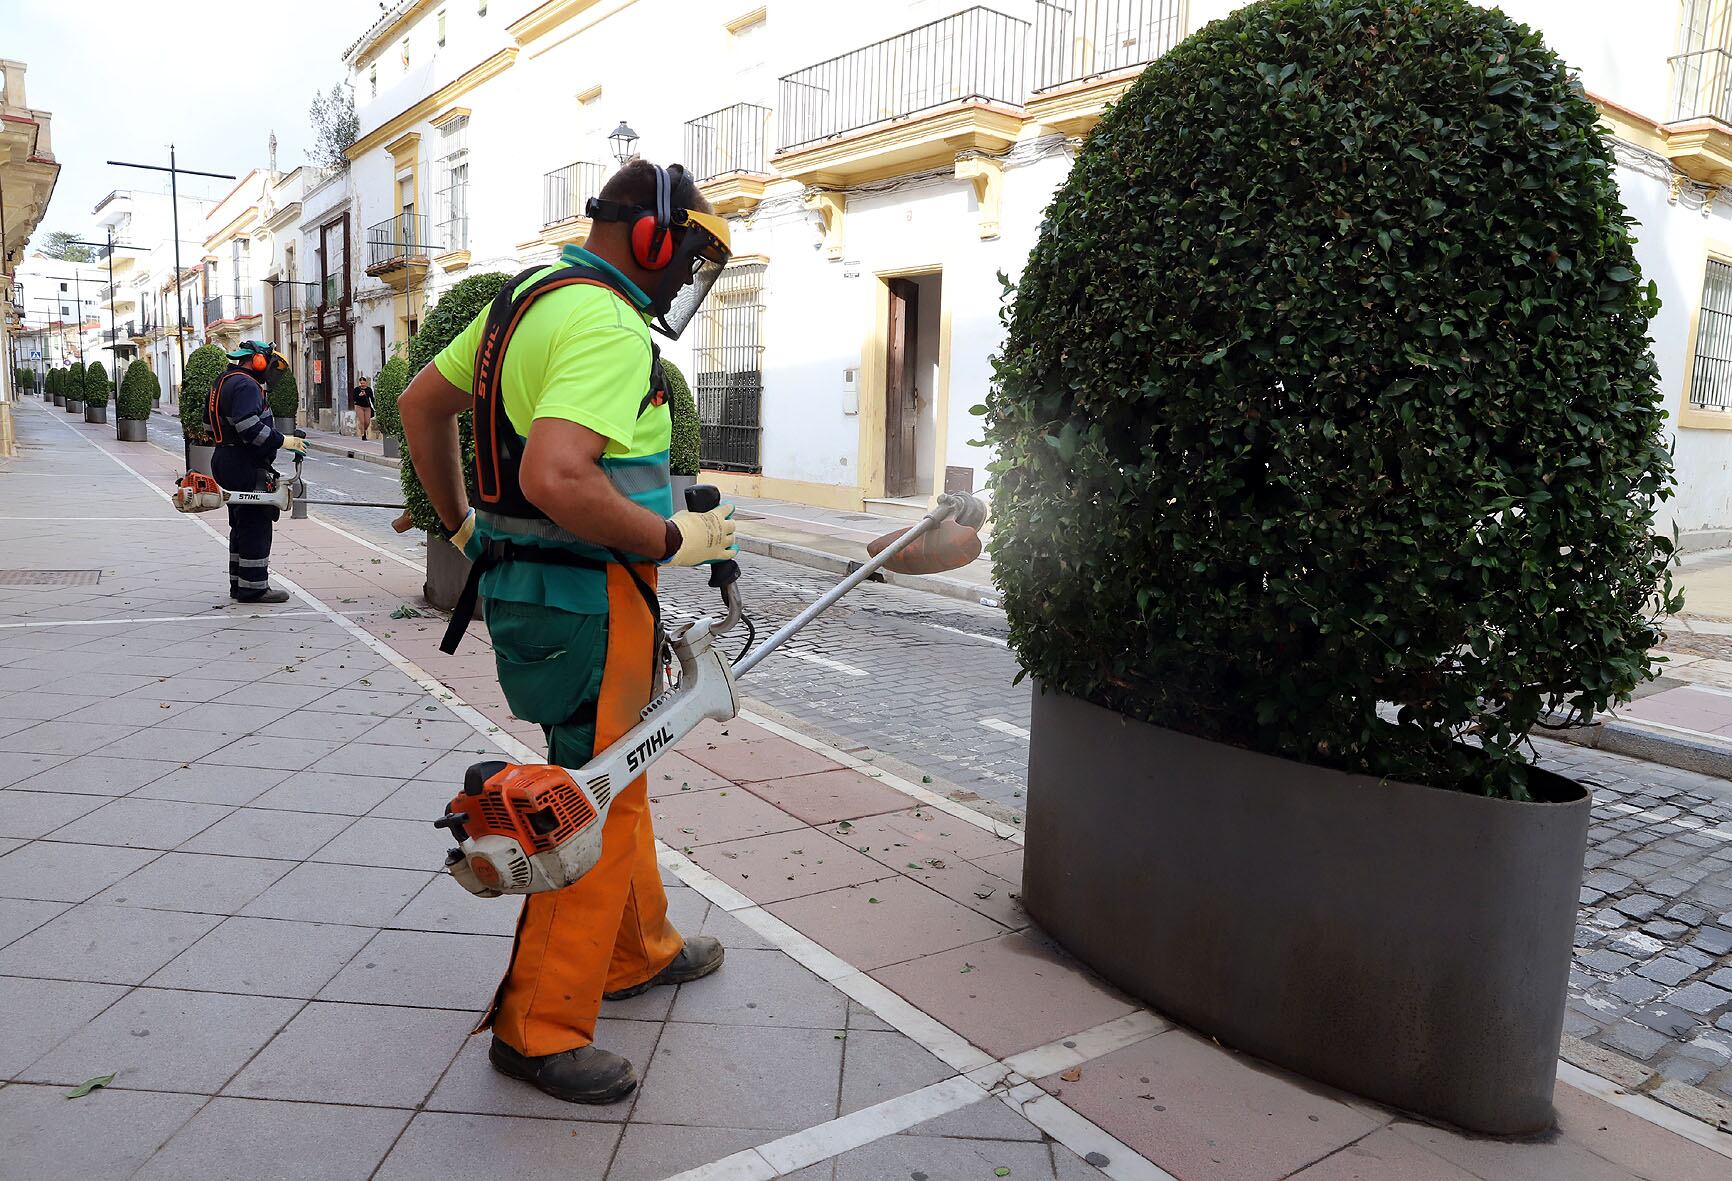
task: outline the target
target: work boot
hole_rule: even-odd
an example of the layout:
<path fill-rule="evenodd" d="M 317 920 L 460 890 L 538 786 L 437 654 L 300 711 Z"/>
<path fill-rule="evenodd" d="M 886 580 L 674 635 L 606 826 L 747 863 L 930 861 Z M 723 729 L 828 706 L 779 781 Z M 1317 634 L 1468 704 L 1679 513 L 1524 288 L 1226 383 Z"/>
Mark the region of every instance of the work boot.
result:
<path fill-rule="evenodd" d="M 231 598 L 238 602 L 253 604 L 261 603 L 266 604 L 278 604 L 287 602 L 291 596 L 287 591 L 276 587 L 272 587 L 255 598 L 245 599 L 231 591 Z"/>
<path fill-rule="evenodd" d="M 700 935 L 686 939 L 680 953 L 663 970 L 649 980 L 635 986 L 604 993 L 604 1001 L 618 1001 L 637 996 L 656 986 L 679 984 L 697 980 L 714 972 L 722 965 L 726 951 L 716 937 Z"/>
<path fill-rule="evenodd" d="M 546 1056 L 532 1057 L 522 1054 L 495 1036 L 488 1055 L 493 1068 L 504 1075 L 525 1082 L 562 1101 L 587 1104 L 609 1104 L 627 1096 L 637 1087 L 637 1077 L 628 1059 L 591 1045 Z"/>

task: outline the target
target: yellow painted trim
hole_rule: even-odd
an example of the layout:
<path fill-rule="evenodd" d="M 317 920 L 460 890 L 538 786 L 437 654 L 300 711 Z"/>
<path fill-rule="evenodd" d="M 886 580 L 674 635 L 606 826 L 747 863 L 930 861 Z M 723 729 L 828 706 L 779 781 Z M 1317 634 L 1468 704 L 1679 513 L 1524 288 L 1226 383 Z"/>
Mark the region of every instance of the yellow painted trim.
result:
<path fill-rule="evenodd" d="M 706 470 L 701 471 L 700 479 L 704 483 L 714 485 L 726 496 L 769 498 L 846 511 L 862 511 L 866 497 L 860 488 L 844 485 L 823 484 L 768 476 Z"/>
<path fill-rule="evenodd" d="M 603 92 L 603 87 L 598 84 L 590 87 L 576 95 L 576 102 L 581 105 L 593 102 L 600 98 Z"/>
<path fill-rule="evenodd" d="M 781 175 L 813 187 L 843 187 L 953 164 L 957 155 L 969 150 L 992 153 L 1004 151 L 1015 143 L 1027 121 L 1022 112 L 990 104 L 971 103 L 924 113 L 889 124 L 775 155 L 770 164 Z"/>
<path fill-rule="evenodd" d="M 258 206 L 252 206 L 239 214 L 214 235 L 205 240 L 204 249 L 208 251 L 216 249 L 239 235 L 250 219 L 256 219 L 258 212 Z"/>
<path fill-rule="evenodd" d="M 501 50 L 437 91 L 425 97 L 356 141 L 345 153 L 350 160 L 355 160 L 377 147 L 395 138 L 414 125 L 513 65 L 520 50 L 514 47 Z"/>
<path fill-rule="evenodd" d="M 953 299 L 947 298 L 943 288 L 943 272 L 940 270 L 940 330 L 937 387 L 934 392 L 933 469 L 931 495 L 935 498 L 944 493 L 949 426 L 950 388 L 952 349 Z"/>
<path fill-rule="evenodd" d="M 434 257 L 433 262 L 442 267 L 443 271 L 450 272 L 466 268 L 470 265 L 471 253 L 468 249 L 448 251 Z"/>
<path fill-rule="evenodd" d="M 730 35 L 736 34 L 749 27 L 767 21 L 767 5 L 761 5 L 756 8 L 726 23 L 725 28 Z"/>
<path fill-rule="evenodd" d="M 699 183 L 699 188 L 718 215 L 731 216 L 749 212 L 757 207 L 763 199 L 767 181 L 766 177 L 745 173 L 733 173 Z"/>
<path fill-rule="evenodd" d="M 960 159 L 956 162 L 956 177 L 971 183 L 977 199 L 979 237 L 984 240 L 996 239 L 1000 234 L 1000 212 L 1003 176 L 1003 163 L 999 159 L 977 156 Z"/>
<path fill-rule="evenodd" d="M 1707 263 L 1712 260 L 1732 265 L 1732 242 L 1711 240 L 1707 246 L 1696 282 L 1697 300 L 1691 314 L 1686 340 L 1685 371 L 1674 416 L 1676 424 L 1685 429 L 1732 430 L 1732 412 L 1710 411 L 1691 406 L 1690 396 L 1694 375 L 1694 364 L 1697 354 L 1699 325 L 1702 306 L 1702 291 L 1705 286 Z"/>
<path fill-rule="evenodd" d="M 1098 123 L 1108 105 L 1120 99 L 1149 63 L 1145 63 L 1128 72 L 1121 72 L 1088 79 L 1063 86 L 1031 98 L 1024 107 L 1029 121 L 1068 136 L 1084 136 Z"/>
<path fill-rule="evenodd" d="M 385 151 L 391 155 L 398 165 L 402 166 L 406 157 L 411 157 L 413 152 L 419 145 L 421 138 L 420 132 L 408 132 L 389 144 L 385 146 Z"/>
<path fill-rule="evenodd" d="M 472 114 L 471 108 L 463 106 L 452 106 L 431 119 L 430 123 L 436 127 L 442 127 L 458 118 L 469 118 Z"/>
<path fill-rule="evenodd" d="M 1661 155 L 1666 155 L 1666 132 L 1659 123 L 1605 97 L 1589 92 L 1588 96 L 1600 113 L 1602 127 L 1617 137 Z"/>
<path fill-rule="evenodd" d="M 814 191 L 804 195 L 805 208 L 818 213 L 824 228 L 824 243 L 827 259 L 836 260 L 843 258 L 845 247 L 844 231 L 847 199 L 846 192 Z"/>
<path fill-rule="evenodd" d="M 381 50 L 400 39 L 399 34 L 440 0 L 418 0 L 411 7 L 357 49 L 355 68 L 359 70 L 376 60 Z"/>
<path fill-rule="evenodd" d="M 858 452 L 856 468 L 864 497 L 877 499 L 886 496 L 886 444 L 888 384 L 887 355 L 889 324 L 889 279 L 943 276 L 946 270 L 941 262 L 929 262 L 876 271 L 873 323 L 862 347 L 858 397 Z M 941 297 L 940 352 L 940 391 L 935 391 L 934 479 L 942 492 L 942 447 L 947 441 L 947 430 L 937 416 L 948 405 L 951 305 Z"/>
<path fill-rule="evenodd" d="M 528 244 L 562 249 L 565 244 L 574 244 L 580 247 L 585 245 L 593 227 L 591 220 L 586 217 L 573 217 L 544 228 L 538 238 L 530 239 Z"/>

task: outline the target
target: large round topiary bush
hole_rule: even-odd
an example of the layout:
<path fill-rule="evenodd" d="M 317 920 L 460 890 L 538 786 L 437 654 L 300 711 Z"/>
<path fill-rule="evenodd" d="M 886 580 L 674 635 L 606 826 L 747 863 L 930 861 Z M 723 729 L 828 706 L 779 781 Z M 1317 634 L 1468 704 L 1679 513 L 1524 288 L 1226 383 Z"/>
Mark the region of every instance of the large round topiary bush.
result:
<path fill-rule="evenodd" d="M 129 365 L 123 374 L 120 393 L 117 400 L 117 417 L 124 421 L 148 421 L 160 389 L 160 383 L 155 373 L 144 362 L 136 361 Z"/>
<path fill-rule="evenodd" d="M 64 384 L 64 399 L 68 402 L 83 402 L 86 365 L 81 362 L 75 361 L 67 369 Z"/>
<path fill-rule="evenodd" d="M 411 379 L 458 335 L 483 311 L 511 276 L 499 272 L 489 272 L 466 277 L 444 294 L 430 312 L 409 344 L 407 377 Z M 399 421 L 396 432 L 402 444 L 400 478 L 406 505 L 417 528 L 429 531 L 437 530 L 441 524 L 414 470 Z M 474 501 L 473 476 L 474 441 L 471 415 L 467 411 L 458 418 L 464 474 L 470 500 Z"/>
<path fill-rule="evenodd" d="M 100 361 L 92 361 L 86 368 L 82 384 L 83 399 L 87 407 L 106 406 L 113 391 L 112 381 Z"/>
<path fill-rule="evenodd" d="M 56 367 L 48 370 L 46 375 L 44 388 L 46 394 L 50 399 L 62 393 L 62 370 Z"/>
<path fill-rule="evenodd" d="M 696 477 L 701 471 L 701 423 L 695 401 L 687 380 L 676 364 L 664 357 L 660 362 L 668 392 L 671 417 L 670 470 L 672 474 Z"/>
<path fill-rule="evenodd" d="M 178 410 L 184 436 L 190 443 L 208 445 L 211 441 L 210 433 L 205 425 L 209 394 L 217 381 L 229 364 L 226 352 L 217 344 L 205 344 L 188 355 L 178 400 Z"/>
<path fill-rule="evenodd" d="M 1673 606 L 1670 541 L 1654 531 L 1655 506 L 1670 494 L 1671 470 L 1647 326 L 1658 300 L 1640 275 L 1596 110 L 1539 35 L 1499 13 L 1459 0 L 1392 6 L 1348 0 L 1266 0 L 1209 25 L 1151 66 L 1094 130 L 1053 203 L 1005 317 L 1008 333 L 987 407 L 988 438 L 997 448 L 993 555 L 1021 662 L 1046 685 L 1162 727 L 1331 767 L 1503 797 L 1526 798 L 1523 740 L 1553 710 L 1582 721 L 1648 679 L 1657 617 Z"/>
<path fill-rule="evenodd" d="M 381 368 L 373 384 L 376 423 L 381 434 L 401 435 L 401 422 L 398 412 L 397 400 L 408 384 L 408 366 L 404 357 L 399 354 L 391 357 Z"/>
<path fill-rule="evenodd" d="M 267 383 L 267 400 L 274 418 L 279 420 L 278 427 L 285 427 L 297 417 L 300 406 L 300 392 L 292 368 L 271 371 Z"/>

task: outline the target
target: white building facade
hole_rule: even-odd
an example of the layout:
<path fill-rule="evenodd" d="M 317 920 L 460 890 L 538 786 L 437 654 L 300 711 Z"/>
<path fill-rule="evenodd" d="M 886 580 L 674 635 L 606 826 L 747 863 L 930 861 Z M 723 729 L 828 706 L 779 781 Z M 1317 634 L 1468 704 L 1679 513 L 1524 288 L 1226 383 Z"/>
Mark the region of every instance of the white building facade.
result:
<path fill-rule="evenodd" d="M 645 158 L 686 164 L 733 225 L 736 262 L 684 339 L 668 349 L 699 395 L 706 476 L 728 491 L 852 509 L 917 510 L 945 488 L 984 488 L 988 458 L 969 408 L 983 399 L 1001 336 L 999 271 L 1015 281 L 1082 136 L 1144 66 L 1189 32 L 1238 6 L 1230 0 L 890 0 L 872 5 L 632 0 L 398 0 L 344 54 L 361 122 L 346 178 L 344 380 L 375 369 L 417 326 L 431 300 L 467 274 L 542 264 L 589 231 L 581 209 L 616 164 L 610 132 L 625 122 Z M 1732 325 L 1732 203 L 1718 187 L 1732 182 L 1732 112 L 1726 108 L 1732 31 L 1721 0 L 1663 0 L 1637 22 L 1621 0 L 1507 0 L 1505 11 L 1536 26 L 1578 71 L 1618 140 L 1619 179 L 1639 235 L 1638 255 L 1665 302 L 1652 330 L 1676 439 L 1681 495 L 1669 506 L 1689 545 L 1732 542 L 1732 352 L 1720 325 Z"/>

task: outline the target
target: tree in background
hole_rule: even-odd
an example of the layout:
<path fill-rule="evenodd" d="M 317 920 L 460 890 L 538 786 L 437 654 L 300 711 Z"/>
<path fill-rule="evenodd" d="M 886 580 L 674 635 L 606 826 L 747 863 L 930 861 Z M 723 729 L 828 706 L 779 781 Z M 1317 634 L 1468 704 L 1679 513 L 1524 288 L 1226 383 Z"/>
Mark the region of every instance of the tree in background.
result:
<path fill-rule="evenodd" d="M 77 263 L 87 263 L 95 261 L 91 250 L 88 246 L 76 242 L 78 234 L 67 231 L 49 231 L 39 248 L 44 255 L 50 258 Z"/>
<path fill-rule="evenodd" d="M 335 83 L 328 94 L 316 93 L 309 109 L 309 118 L 315 134 L 314 144 L 310 152 L 313 162 L 320 167 L 339 171 L 348 168 L 347 149 L 355 142 L 359 126 L 352 91 L 342 83 Z"/>

